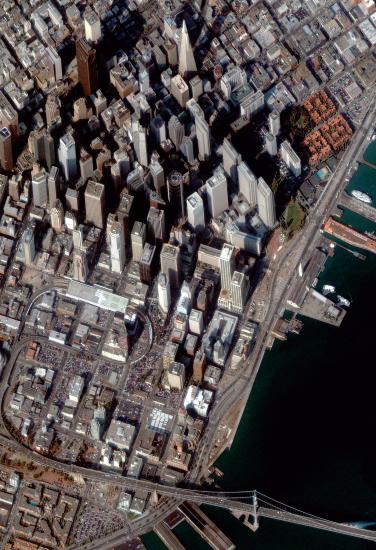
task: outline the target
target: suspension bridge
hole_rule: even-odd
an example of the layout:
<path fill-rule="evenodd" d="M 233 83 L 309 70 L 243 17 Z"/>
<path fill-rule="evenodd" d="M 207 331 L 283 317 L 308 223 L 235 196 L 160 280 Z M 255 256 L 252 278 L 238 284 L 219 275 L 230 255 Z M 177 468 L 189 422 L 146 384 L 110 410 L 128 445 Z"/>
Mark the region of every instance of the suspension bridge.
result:
<path fill-rule="evenodd" d="M 258 527 L 259 518 L 268 518 L 345 535 L 376 542 L 376 531 L 372 531 L 349 524 L 332 521 L 303 511 L 285 504 L 258 491 L 217 492 L 167 487 L 158 485 L 157 492 L 161 494 L 171 494 L 171 489 L 173 489 L 175 497 L 184 498 L 185 500 L 227 509 L 231 511 L 238 517 L 244 517 L 252 529 L 256 530 Z"/>

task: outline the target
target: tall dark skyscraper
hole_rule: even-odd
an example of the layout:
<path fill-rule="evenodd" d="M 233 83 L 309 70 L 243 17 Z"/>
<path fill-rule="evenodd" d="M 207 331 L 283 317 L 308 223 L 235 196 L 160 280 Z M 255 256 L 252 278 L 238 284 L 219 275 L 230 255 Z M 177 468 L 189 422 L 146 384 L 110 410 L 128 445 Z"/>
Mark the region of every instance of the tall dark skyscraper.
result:
<path fill-rule="evenodd" d="M 89 45 L 89 43 L 84 39 L 82 38 L 76 41 L 76 51 L 78 75 L 79 82 L 81 83 L 85 97 L 88 96 L 95 92 L 98 88 L 98 71 L 96 53 L 95 48 Z"/>

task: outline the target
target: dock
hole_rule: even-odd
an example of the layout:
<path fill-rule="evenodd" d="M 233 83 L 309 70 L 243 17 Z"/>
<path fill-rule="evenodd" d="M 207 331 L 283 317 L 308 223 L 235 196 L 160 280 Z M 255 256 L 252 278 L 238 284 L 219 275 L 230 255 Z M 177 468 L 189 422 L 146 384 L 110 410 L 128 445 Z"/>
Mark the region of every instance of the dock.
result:
<path fill-rule="evenodd" d="M 338 327 L 340 326 L 346 314 L 346 310 L 338 306 L 331 300 L 314 289 L 312 288 L 307 288 L 307 291 L 301 306 L 289 300 L 286 306 L 288 310 L 313 319 Z"/>
<path fill-rule="evenodd" d="M 318 247 L 314 251 L 312 255 L 302 268 L 302 275 L 297 282 L 293 293 L 289 299 L 300 307 L 302 305 L 307 293 L 307 287 L 315 286 L 315 282 L 320 273 L 322 272 L 329 254 L 327 250 L 327 240 L 323 238 Z"/>
<path fill-rule="evenodd" d="M 179 508 L 180 512 L 183 514 L 187 521 L 214 550 L 234 550 L 235 546 L 228 538 L 200 508 L 197 504 L 190 502 L 191 503 L 184 502 Z"/>
<path fill-rule="evenodd" d="M 329 234 L 340 239 L 348 244 L 376 254 L 376 240 L 338 221 L 337 221 L 330 217 L 324 225 L 323 230 Z"/>
<path fill-rule="evenodd" d="M 358 200 L 345 192 L 340 197 L 338 206 L 340 207 L 347 208 L 352 211 L 358 214 L 371 221 L 376 223 L 376 208 L 371 205 Z"/>
<path fill-rule="evenodd" d="M 185 550 L 185 547 L 181 543 L 176 536 L 164 522 L 157 525 L 154 529 L 154 531 L 162 541 L 169 550 Z"/>

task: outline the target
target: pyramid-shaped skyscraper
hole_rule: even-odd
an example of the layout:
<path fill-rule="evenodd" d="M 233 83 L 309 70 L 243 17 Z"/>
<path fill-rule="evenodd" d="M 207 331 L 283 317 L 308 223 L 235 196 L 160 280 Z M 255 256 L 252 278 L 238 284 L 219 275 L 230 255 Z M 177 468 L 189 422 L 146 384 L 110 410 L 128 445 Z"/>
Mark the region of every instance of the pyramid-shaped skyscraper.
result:
<path fill-rule="evenodd" d="M 197 68 L 196 63 L 194 57 L 193 51 L 186 24 L 184 19 L 182 28 L 180 48 L 179 55 L 179 73 L 183 78 L 188 79 L 196 73 L 197 73 Z"/>

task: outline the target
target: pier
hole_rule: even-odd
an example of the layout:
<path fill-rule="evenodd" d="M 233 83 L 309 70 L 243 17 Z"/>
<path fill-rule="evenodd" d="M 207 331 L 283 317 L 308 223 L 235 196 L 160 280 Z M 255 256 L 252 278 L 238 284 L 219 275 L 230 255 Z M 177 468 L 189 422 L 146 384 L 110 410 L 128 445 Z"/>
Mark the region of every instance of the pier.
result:
<path fill-rule="evenodd" d="M 199 507 L 197 504 L 190 502 L 191 503 L 184 502 L 179 508 L 179 509 L 186 519 L 187 521 L 214 550 L 234 550 L 235 546 L 228 538 L 210 519 Z"/>
<path fill-rule="evenodd" d="M 340 326 L 346 314 L 346 310 L 338 306 L 331 300 L 314 289 L 312 288 L 308 288 L 302 304 L 301 306 L 289 300 L 286 307 L 289 311 L 293 311 L 301 315 L 338 327 Z"/>
<path fill-rule="evenodd" d="M 340 207 L 347 208 L 352 211 L 362 216 L 371 221 L 376 223 L 376 208 L 371 205 L 358 200 L 354 197 L 345 192 L 340 197 L 338 206 Z"/>
<path fill-rule="evenodd" d="M 169 550 L 185 550 L 185 547 L 181 543 L 176 536 L 166 524 L 163 522 L 154 527 L 154 531 L 162 541 Z"/>
<path fill-rule="evenodd" d="M 373 163 L 366 160 L 365 160 L 363 156 L 362 157 L 357 160 L 359 161 L 357 161 L 359 165 L 364 165 L 370 168 L 375 169 L 376 169 L 376 164 L 373 164 Z"/>
<path fill-rule="evenodd" d="M 347 243 L 348 244 L 376 254 L 376 240 L 375 240 L 368 236 L 331 218 L 329 218 L 323 227 L 323 231 Z"/>

